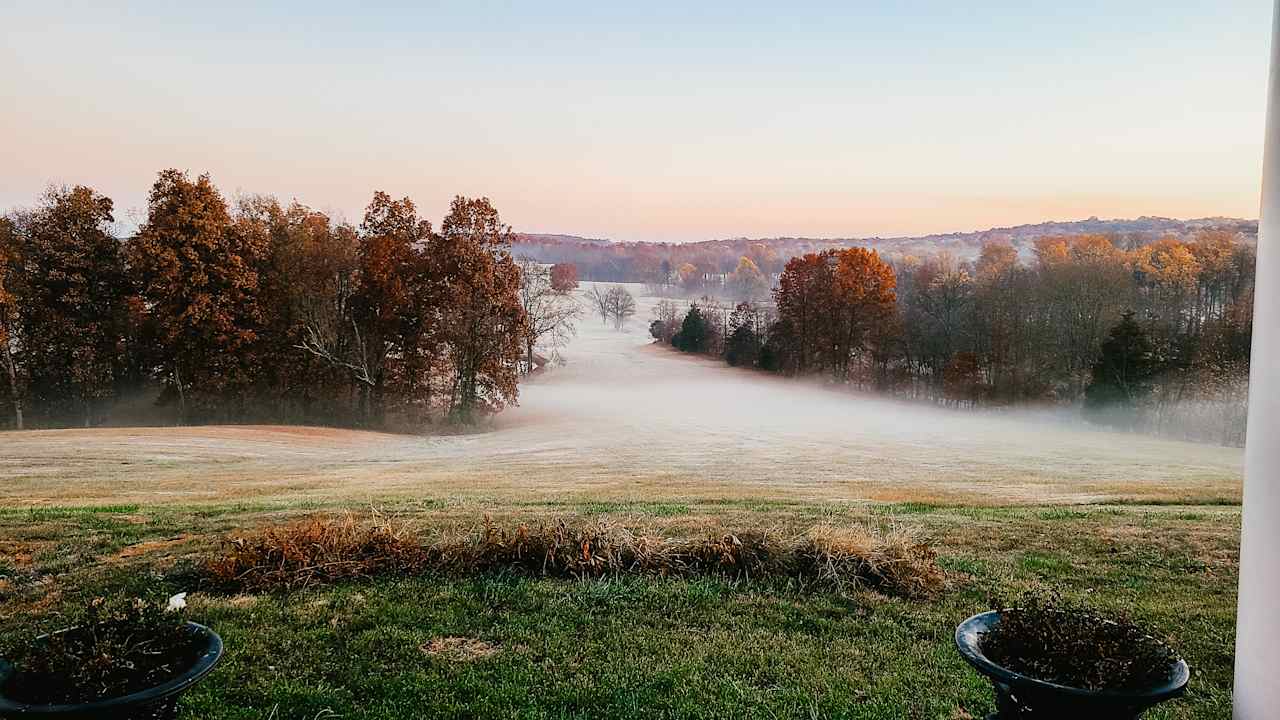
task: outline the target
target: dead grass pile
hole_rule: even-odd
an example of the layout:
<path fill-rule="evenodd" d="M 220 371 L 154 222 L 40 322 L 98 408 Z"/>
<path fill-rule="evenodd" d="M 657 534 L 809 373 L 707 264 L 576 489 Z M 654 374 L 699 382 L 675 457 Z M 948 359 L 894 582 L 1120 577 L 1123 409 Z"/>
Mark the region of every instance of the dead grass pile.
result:
<path fill-rule="evenodd" d="M 707 537 L 685 542 L 679 553 L 685 565 L 694 572 L 723 575 L 737 579 L 759 578 L 770 575 L 787 574 L 787 549 L 780 539 L 765 533 L 755 532 L 736 534 L 711 535 Z"/>
<path fill-rule="evenodd" d="M 215 587 L 248 590 L 281 588 L 290 589 L 354 578 L 419 572 L 428 568 L 428 553 L 405 526 L 383 519 L 371 525 L 347 515 L 340 518 L 314 517 L 224 541 L 222 553 L 204 563 L 204 573 Z"/>
<path fill-rule="evenodd" d="M 670 564 L 670 546 L 661 538 L 636 534 L 627 529 L 602 520 L 576 527 L 561 522 L 531 526 L 523 523 L 509 529 L 496 525 L 487 518 L 478 534 L 441 539 L 431 547 L 441 570 L 464 574 L 497 570 L 507 570 L 542 576 L 580 578 L 643 572 L 661 571 Z"/>
<path fill-rule="evenodd" d="M 899 596 L 918 597 L 933 595 L 945 585 L 945 575 L 936 560 L 936 552 L 912 530 L 892 523 L 884 529 L 867 526 L 844 527 L 816 526 L 794 544 L 793 553 L 800 566 L 796 575 L 839 589 L 866 587 Z"/>
<path fill-rule="evenodd" d="M 944 577 L 931 547 L 904 528 L 818 526 L 800 536 L 756 532 L 712 534 L 698 538 L 674 538 L 636 532 L 603 519 L 577 526 L 563 522 L 501 526 L 487 520 L 476 531 L 438 536 L 426 543 L 406 528 L 386 520 L 366 525 L 349 516 L 341 519 L 313 518 L 226 541 L 223 553 L 205 563 L 205 573 L 213 586 L 233 590 L 293 589 L 315 583 L 381 575 L 408 575 L 431 571 L 457 576 L 503 571 L 533 576 L 580 579 L 635 574 L 672 577 L 719 576 L 736 580 L 788 578 L 804 586 L 846 591 L 865 588 L 906 597 L 929 596 L 943 587 Z"/>

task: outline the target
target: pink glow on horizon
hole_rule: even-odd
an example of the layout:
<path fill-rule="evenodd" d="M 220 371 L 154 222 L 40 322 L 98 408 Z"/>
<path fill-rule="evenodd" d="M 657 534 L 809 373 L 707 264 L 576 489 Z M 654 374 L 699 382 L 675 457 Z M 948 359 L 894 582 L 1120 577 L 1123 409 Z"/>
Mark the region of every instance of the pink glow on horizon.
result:
<path fill-rule="evenodd" d="M 516 229 L 631 240 L 685 241 L 737 236 L 841 237 L 910 235 L 1099 216 L 1257 217 L 1267 8 L 1230 0 L 1210 9 L 1142 7 L 1093 10 L 1114 23 L 993 4 L 962 18 L 945 2 L 907 12 L 864 3 L 782 11 L 770 5 L 698 10 L 659 3 L 643 12 L 614 9 L 585 14 L 565 8 L 534 12 L 463 5 L 347 16 L 340 7 L 216 8 L 202 14 L 162 5 L 119 8 L 26 4 L 0 11 L 0 90 L 15 111 L 0 113 L 0 210 L 30 204 L 47 183 L 87 183 L 114 198 L 122 220 L 142 205 L 156 171 L 170 167 L 210 173 L 224 193 L 265 192 L 355 220 L 375 189 L 413 198 L 425 216 L 438 220 L 454 194 L 489 196 Z"/>

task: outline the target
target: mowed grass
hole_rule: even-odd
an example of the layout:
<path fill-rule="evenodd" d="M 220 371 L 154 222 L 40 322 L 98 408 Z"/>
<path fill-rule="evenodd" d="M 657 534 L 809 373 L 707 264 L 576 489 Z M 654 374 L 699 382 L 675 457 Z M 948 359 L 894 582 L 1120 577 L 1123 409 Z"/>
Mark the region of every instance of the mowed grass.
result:
<path fill-rule="evenodd" d="M 100 593 L 158 583 L 169 591 L 192 590 L 185 568 L 213 551 L 227 533 L 318 512 L 382 513 L 426 527 L 466 527 L 484 520 L 607 519 L 676 535 L 718 528 L 758 528 L 787 533 L 817 523 L 859 522 L 870 516 L 912 526 L 931 540 L 949 577 L 949 589 L 929 601 L 900 599 L 869 592 L 802 592 L 782 581 L 679 580 L 629 577 L 586 581 L 545 580 L 511 576 L 382 578 L 294 592 L 243 595 L 191 594 L 191 617 L 214 626 L 227 642 L 227 657 L 213 675 L 187 696 L 181 718 L 222 719 L 490 717 L 543 718 L 977 718 L 993 709 L 988 685 L 960 660 L 951 642 L 956 622 L 988 607 L 989 596 L 1044 585 L 1107 608 L 1125 611 L 1165 634 L 1195 669 L 1188 695 L 1149 714 L 1153 719 L 1229 717 L 1238 552 L 1238 507 L 1227 505 L 1124 505 L 1015 508 L 905 504 L 710 501 L 683 499 L 509 504 L 500 499 L 442 497 L 371 506 L 272 503 L 0 509 L 0 632 L 13 633 L 57 625 L 57 612 Z"/>

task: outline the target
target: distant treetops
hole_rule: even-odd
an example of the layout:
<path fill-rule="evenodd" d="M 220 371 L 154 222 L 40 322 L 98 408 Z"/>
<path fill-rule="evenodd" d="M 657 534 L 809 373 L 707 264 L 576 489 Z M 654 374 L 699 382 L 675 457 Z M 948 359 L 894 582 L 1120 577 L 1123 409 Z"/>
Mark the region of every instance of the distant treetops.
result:
<path fill-rule="evenodd" d="M 1244 442 L 1255 248 L 1229 232 L 1209 230 L 1189 240 L 1166 238 L 1144 243 L 1097 235 L 1040 238 L 1026 263 L 1009 243 L 989 242 L 974 261 L 961 261 L 943 250 L 924 259 L 908 256 L 889 262 L 870 249 L 856 248 L 810 253 L 789 259 L 768 282 L 773 292 L 740 294 L 756 263 L 744 256 L 732 272 L 708 276 L 691 265 L 677 267 L 658 290 L 679 293 L 695 286 L 704 294 L 683 311 L 671 300 L 658 303 L 650 333 L 681 350 L 714 354 L 730 363 L 791 375 L 820 375 L 836 383 L 955 406 L 1006 405 L 1021 403 L 1083 404 L 1090 417 L 1103 423 L 1231 444 Z M 725 296 L 744 298 L 735 305 L 721 302 Z"/>
<path fill-rule="evenodd" d="M 521 274 L 508 249 L 511 232 L 488 199 L 455 198 L 438 232 L 417 215 L 413 202 L 376 192 L 357 228 L 296 203 L 285 206 L 268 196 L 247 196 L 230 206 L 207 176 L 161 171 L 149 194 L 147 218 L 134 237 L 122 241 L 111 234 L 113 202 L 87 187 L 50 188 L 33 209 L 0 219 L 0 386 L 10 403 L 12 424 L 98 423 L 114 412 L 149 412 L 123 400 L 144 396 L 179 421 L 333 422 L 377 426 L 393 421 L 417 424 L 443 416 L 466 422 L 516 401 L 518 372 L 529 326 L 520 299 Z"/>

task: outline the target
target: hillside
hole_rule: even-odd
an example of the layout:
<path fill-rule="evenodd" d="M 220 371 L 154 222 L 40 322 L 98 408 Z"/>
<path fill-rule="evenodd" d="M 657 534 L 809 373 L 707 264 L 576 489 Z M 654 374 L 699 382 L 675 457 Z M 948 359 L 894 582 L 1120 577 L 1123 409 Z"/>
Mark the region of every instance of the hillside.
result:
<path fill-rule="evenodd" d="M 1024 257 L 1030 254 L 1035 241 L 1041 237 L 1098 234 L 1110 235 L 1126 246 L 1139 246 L 1170 235 L 1185 240 L 1203 231 L 1222 230 L 1238 236 L 1242 242 L 1256 242 L 1258 221 L 1220 217 L 1182 220 L 1147 216 L 1131 219 L 1100 219 L 1095 217 L 1077 221 L 1055 221 L 975 231 L 900 237 L 830 238 L 785 237 L 767 238 L 728 238 L 687 243 L 619 242 L 558 234 L 516 234 L 515 252 L 546 262 L 571 262 L 577 264 L 582 278 L 612 281 L 646 281 L 664 259 L 674 267 L 687 261 L 709 272 L 729 272 L 741 256 L 773 260 L 777 267 L 760 269 L 776 272 L 791 257 L 831 248 L 861 246 L 874 248 L 886 255 L 920 255 L 945 250 L 963 259 L 976 257 L 983 245 L 991 241 L 1012 243 Z"/>

